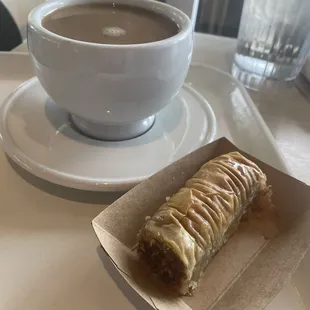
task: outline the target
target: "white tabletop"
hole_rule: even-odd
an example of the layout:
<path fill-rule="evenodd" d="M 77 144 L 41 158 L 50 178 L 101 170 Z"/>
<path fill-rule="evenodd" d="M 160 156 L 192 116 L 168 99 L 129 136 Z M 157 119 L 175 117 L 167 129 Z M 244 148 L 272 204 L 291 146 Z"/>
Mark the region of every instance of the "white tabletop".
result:
<path fill-rule="evenodd" d="M 83 309 L 135 309 L 126 298 L 138 300 L 127 291 L 121 292 L 110 276 L 112 269 L 99 246 L 94 234 L 90 234 L 90 222 L 102 209 L 116 198 L 118 194 L 87 194 L 55 187 L 29 175 L 13 165 L 14 169 L 8 164 L 2 151 L 0 157 L 1 179 L 0 194 L 3 199 L 0 208 L 0 241 L 1 245 L 0 266 L 0 310 Z M 310 104 L 295 87 L 280 93 L 271 95 L 255 93 L 250 93 L 270 129 L 289 168 L 295 177 L 310 184 Z M 193 61 L 205 62 L 229 72 L 236 43 L 235 40 L 199 34 L 196 38 L 196 45 L 209 45 L 216 51 L 217 57 L 213 58 L 206 54 L 195 53 Z M 267 309 L 301 310 L 298 295 L 290 282 Z M 292 283 L 297 286 L 299 293 L 305 301 L 309 298 L 304 279 L 310 279 L 310 255 L 294 275 Z M 27 52 L 25 43 L 16 51 Z M 142 303 L 141 309 L 146 309 Z M 57 253 L 52 249 L 57 248 Z M 89 254 L 90 249 L 93 253 Z"/>
<path fill-rule="evenodd" d="M 310 184 L 310 102 L 301 94 L 297 88 L 293 87 L 280 93 L 272 94 L 265 94 L 249 91 L 254 102 L 257 106 L 265 121 L 272 133 L 282 154 L 290 170 L 296 178 Z M 218 51 L 217 55 L 222 55 L 211 60 L 207 55 L 194 55 L 194 60 L 207 62 L 225 71 L 230 72 L 230 70 L 236 45 L 236 40 L 227 38 L 204 35 L 197 35 L 206 39 L 195 41 L 200 45 L 208 45 L 212 44 L 213 48 Z"/>

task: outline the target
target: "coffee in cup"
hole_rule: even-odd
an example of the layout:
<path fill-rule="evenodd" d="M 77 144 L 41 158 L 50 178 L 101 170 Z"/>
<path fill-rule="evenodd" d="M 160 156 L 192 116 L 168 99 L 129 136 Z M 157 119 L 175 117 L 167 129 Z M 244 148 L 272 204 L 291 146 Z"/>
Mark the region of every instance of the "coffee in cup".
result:
<path fill-rule="evenodd" d="M 179 32 L 179 27 L 176 22 L 164 15 L 144 8 L 122 4 L 114 3 L 92 3 L 94 4 L 75 5 L 63 7 L 56 10 L 44 17 L 42 21 L 42 26 L 48 30 L 58 35 L 72 39 L 87 42 L 106 44 L 136 44 L 160 41 L 171 37 L 175 35 Z"/>

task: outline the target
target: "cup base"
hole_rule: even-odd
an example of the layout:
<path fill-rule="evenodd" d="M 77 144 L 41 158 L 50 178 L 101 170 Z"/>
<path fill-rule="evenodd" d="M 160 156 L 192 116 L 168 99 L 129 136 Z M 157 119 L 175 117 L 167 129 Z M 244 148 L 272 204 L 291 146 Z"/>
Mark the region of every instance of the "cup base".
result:
<path fill-rule="evenodd" d="M 151 116 L 147 118 L 136 122 L 121 124 L 113 124 L 101 123 L 90 121 L 72 114 L 71 113 L 70 117 L 73 124 L 79 132 L 89 137 L 97 140 L 112 141 L 119 141 L 131 139 L 139 136 L 145 133 L 150 130 L 153 125 L 155 121 L 155 115 Z"/>

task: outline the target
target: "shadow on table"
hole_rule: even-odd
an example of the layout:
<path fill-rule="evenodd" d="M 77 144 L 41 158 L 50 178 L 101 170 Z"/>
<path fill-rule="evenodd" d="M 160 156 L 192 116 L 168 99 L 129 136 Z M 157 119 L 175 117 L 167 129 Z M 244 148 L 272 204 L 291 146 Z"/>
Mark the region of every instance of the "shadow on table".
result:
<path fill-rule="evenodd" d="M 104 267 L 108 273 L 109 275 L 128 300 L 136 309 L 141 310 L 153 310 L 153 308 L 131 287 L 116 269 L 112 262 L 106 253 L 101 246 L 98 246 L 97 251 L 97 253 Z"/>
<path fill-rule="evenodd" d="M 79 202 L 83 203 L 87 203 L 103 205 L 109 205 L 122 196 L 125 192 L 98 192 L 86 191 L 69 188 L 63 186 L 57 185 L 39 178 L 31 174 L 19 166 L 8 157 L 7 158 L 8 161 L 17 174 L 22 178 L 28 183 L 37 188 L 47 193 L 67 200 Z"/>

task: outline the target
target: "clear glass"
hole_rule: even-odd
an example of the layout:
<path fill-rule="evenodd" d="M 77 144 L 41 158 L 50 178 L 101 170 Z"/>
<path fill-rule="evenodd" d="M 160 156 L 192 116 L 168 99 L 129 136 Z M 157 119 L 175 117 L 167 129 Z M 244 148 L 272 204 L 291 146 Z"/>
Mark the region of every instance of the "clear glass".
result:
<path fill-rule="evenodd" d="M 244 3 L 239 31 L 237 48 L 232 68 L 232 74 L 248 88 L 256 90 L 267 90 L 276 86 L 282 86 L 292 83 L 300 72 L 309 51 L 310 41 L 310 0 L 245 0 Z"/>

